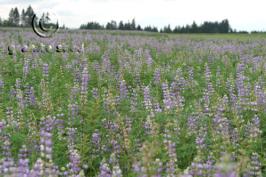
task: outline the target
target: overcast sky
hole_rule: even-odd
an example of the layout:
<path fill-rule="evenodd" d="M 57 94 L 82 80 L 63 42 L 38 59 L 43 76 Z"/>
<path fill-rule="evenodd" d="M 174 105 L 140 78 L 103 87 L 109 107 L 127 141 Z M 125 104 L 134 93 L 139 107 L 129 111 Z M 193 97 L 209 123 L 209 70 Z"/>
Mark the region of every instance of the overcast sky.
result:
<path fill-rule="evenodd" d="M 52 11 L 57 14 L 60 23 L 72 28 L 79 27 L 80 25 L 89 21 L 99 21 L 102 25 L 111 20 L 121 21 L 119 20 L 127 21 L 135 18 L 137 23 L 143 26 L 150 25 L 154 25 L 161 28 L 166 25 L 170 24 L 172 28 L 177 25 L 183 25 L 190 24 L 194 21 L 199 24 L 205 21 L 220 21 L 227 18 L 234 29 L 251 31 L 252 30 L 266 30 L 266 0 L 185 0 L 0 0 L 0 17 L 7 18 L 9 10 L 13 7 L 17 6 L 20 10 L 27 7 L 30 4 L 36 12 Z"/>

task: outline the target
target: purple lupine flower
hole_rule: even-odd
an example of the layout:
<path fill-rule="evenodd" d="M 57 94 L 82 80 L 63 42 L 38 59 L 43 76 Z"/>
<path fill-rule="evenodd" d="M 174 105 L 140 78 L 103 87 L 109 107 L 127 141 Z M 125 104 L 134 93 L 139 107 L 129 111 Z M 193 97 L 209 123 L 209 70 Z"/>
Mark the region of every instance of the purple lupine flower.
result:
<path fill-rule="evenodd" d="M 208 90 L 209 89 L 205 89 L 204 94 L 203 92 L 204 96 L 203 94 L 204 108 L 204 113 L 209 113 L 210 111 L 210 96 Z"/>
<path fill-rule="evenodd" d="M 20 150 L 18 164 L 18 176 L 28 176 L 30 171 L 29 168 L 29 159 L 27 157 L 27 150 L 25 145 L 24 144 Z"/>
<path fill-rule="evenodd" d="M 21 80 L 22 79 L 18 78 L 17 77 L 15 86 L 16 90 L 19 89 L 21 89 Z"/>
<path fill-rule="evenodd" d="M 81 75 L 80 71 L 78 67 L 75 67 L 73 74 L 74 74 L 74 85 L 78 85 L 80 83 L 81 79 Z"/>
<path fill-rule="evenodd" d="M 52 159 L 52 135 L 51 131 L 52 131 L 54 125 L 54 121 L 52 117 L 50 116 L 49 115 L 46 119 L 41 122 L 42 127 L 41 125 L 40 136 L 40 142 L 41 156 L 48 161 L 51 161 Z"/>
<path fill-rule="evenodd" d="M 87 93 L 89 78 L 89 76 L 87 68 L 85 67 L 82 72 L 82 76 L 81 87 L 81 93 L 82 95 L 86 95 Z"/>
<path fill-rule="evenodd" d="M 137 94 L 135 89 L 132 89 L 130 103 L 131 112 L 135 112 L 137 109 Z"/>
<path fill-rule="evenodd" d="M 188 72 L 188 77 L 191 88 L 193 85 L 192 85 L 194 81 L 194 68 L 193 67 L 189 67 Z"/>
<path fill-rule="evenodd" d="M 117 140 L 113 139 L 111 141 L 112 148 L 113 150 L 112 151 L 117 154 L 119 154 L 121 151 L 121 146 Z"/>
<path fill-rule="evenodd" d="M 69 119 L 68 123 L 71 125 L 69 126 L 73 125 L 73 124 L 76 119 L 78 115 L 79 109 L 78 105 L 74 103 L 75 104 L 69 104 L 68 107 L 68 115 Z"/>
<path fill-rule="evenodd" d="M 151 114 L 153 114 L 153 106 L 151 101 L 150 90 L 148 86 L 147 85 L 144 89 L 144 93 L 143 91 L 144 97 L 144 105 L 146 109 L 146 110 L 150 111 Z"/>
<path fill-rule="evenodd" d="M 226 83 L 227 90 L 229 91 L 229 96 L 230 104 L 232 105 L 233 109 L 236 109 L 237 97 L 235 93 L 235 89 L 233 83 L 233 79 L 231 75 L 230 79 L 227 80 Z"/>
<path fill-rule="evenodd" d="M 94 130 L 96 131 L 92 134 L 92 141 L 93 145 L 97 148 L 95 149 L 98 149 L 100 148 L 100 144 L 101 138 L 100 134 L 98 130 Z"/>
<path fill-rule="evenodd" d="M 26 59 L 23 67 L 23 77 L 25 78 L 29 73 L 29 69 L 30 69 L 29 65 L 29 61 L 27 60 Z"/>
<path fill-rule="evenodd" d="M 80 166 L 81 164 L 79 163 L 81 163 L 80 159 L 80 155 L 79 155 L 77 150 L 72 149 L 71 151 L 70 149 L 70 157 L 69 155 L 70 162 L 68 166 L 69 166 L 70 175 L 71 174 L 75 176 L 79 174 L 81 170 Z"/>
<path fill-rule="evenodd" d="M 52 136 L 50 132 L 51 131 L 49 131 L 42 129 L 41 132 L 40 137 L 41 135 L 41 152 L 44 158 L 49 159 L 47 160 L 51 160 L 52 156 Z"/>
<path fill-rule="evenodd" d="M 151 135 L 152 125 L 152 123 L 149 115 L 144 123 L 143 128 L 144 126 L 144 130 L 147 135 Z"/>
<path fill-rule="evenodd" d="M 238 111 L 240 111 L 244 109 L 243 105 L 244 106 L 247 105 L 249 102 L 247 96 L 248 98 L 248 94 L 244 84 L 244 82 L 246 78 L 244 75 L 244 68 L 245 70 L 244 66 L 246 65 L 242 64 L 238 64 L 236 74 L 236 82 L 235 82 L 237 90 L 238 98 L 239 100 L 237 106 Z"/>
<path fill-rule="evenodd" d="M 256 82 L 254 89 L 254 91 L 256 98 L 257 105 L 264 108 L 265 110 L 266 100 L 266 96 L 261 86 L 257 83 Z"/>
<path fill-rule="evenodd" d="M 251 177 L 255 176 L 257 177 L 262 176 L 261 173 L 261 164 L 260 162 L 258 153 L 254 152 L 253 152 L 250 159 L 250 164 L 247 172 L 247 176 Z"/>
<path fill-rule="evenodd" d="M 18 103 L 20 109 L 24 109 L 25 105 L 25 102 L 22 91 L 21 89 L 17 89 L 16 92 L 16 96 Z"/>
<path fill-rule="evenodd" d="M 199 117 L 196 115 L 192 115 L 188 117 L 187 124 L 189 131 L 189 133 L 196 133 L 198 129 L 199 123 Z"/>
<path fill-rule="evenodd" d="M 125 80 L 121 80 L 123 81 L 120 81 L 119 87 L 120 93 L 120 99 L 124 99 L 127 98 L 128 94 L 128 91 L 127 86 Z"/>
<path fill-rule="evenodd" d="M 14 161 L 11 155 L 10 148 L 10 143 L 8 139 L 7 138 L 4 142 L 2 149 L 3 157 L 4 157 L 2 161 L 2 170 L 1 174 L 6 175 L 10 174 L 11 172 L 12 174 L 12 170 L 15 166 Z"/>
<path fill-rule="evenodd" d="M 170 95 L 172 102 L 173 106 L 174 106 L 179 109 L 183 109 L 184 105 L 184 98 L 181 94 L 179 89 L 176 83 L 177 82 L 172 82 L 170 86 Z"/>
<path fill-rule="evenodd" d="M 132 118 L 128 117 L 127 117 L 125 119 L 125 127 L 128 133 L 130 133 L 132 129 Z"/>
<path fill-rule="evenodd" d="M 250 123 L 249 123 L 247 128 L 249 129 L 247 131 L 250 138 L 255 139 L 259 137 L 262 131 L 260 129 L 260 119 L 256 114 L 252 119 Z"/>
<path fill-rule="evenodd" d="M 134 162 L 133 165 L 133 170 L 137 175 L 139 177 L 148 177 L 148 175 L 146 173 L 146 168 L 141 166 L 140 162 Z"/>
<path fill-rule="evenodd" d="M 167 83 L 162 83 L 163 98 L 163 101 L 165 109 L 168 110 L 172 108 L 173 106 L 173 105 L 170 94 L 169 90 L 168 85 Z"/>
<path fill-rule="evenodd" d="M 137 85 L 140 86 L 141 84 L 140 73 L 138 71 L 135 73 L 135 77 L 134 78 Z"/>
<path fill-rule="evenodd" d="M 157 68 L 154 73 L 154 82 L 155 84 L 159 84 L 161 80 L 161 71 Z"/>
<path fill-rule="evenodd" d="M 200 162 L 192 162 L 190 168 L 190 174 L 193 176 L 203 176 L 204 174 L 204 163 Z"/>
<path fill-rule="evenodd" d="M 221 161 L 218 163 L 216 163 L 215 168 L 214 177 L 235 177 L 240 176 L 237 173 L 237 168 L 236 164 L 231 161 L 230 155 L 226 154 L 223 154 L 221 157 Z"/>
<path fill-rule="evenodd" d="M 234 149 L 234 151 L 232 153 L 232 159 L 235 160 L 237 159 L 237 155 L 236 153 L 238 150 L 239 146 L 239 142 L 240 136 L 238 131 L 240 131 L 236 128 L 230 128 L 230 140 L 232 145 Z"/>
<path fill-rule="evenodd" d="M 48 77 L 49 73 L 49 65 L 46 63 L 44 63 L 43 66 L 43 75 L 46 79 Z"/>
<path fill-rule="evenodd" d="M 176 154 L 176 144 L 171 140 L 171 136 L 168 132 L 167 130 L 166 133 L 164 135 L 165 139 L 164 137 L 164 143 L 166 147 L 167 153 L 169 157 L 169 160 L 166 165 L 166 171 L 168 175 L 169 176 L 173 177 L 175 176 L 176 168 L 177 157 Z"/>
<path fill-rule="evenodd" d="M 77 97 L 77 95 L 79 92 L 79 88 L 76 86 L 75 86 L 71 88 L 71 91 L 70 100 L 72 103 L 76 101 Z"/>
<path fill-rule="evenodd" d="M 18 119 L 17 121 L 14 117 L 13 108 L 11 107 L 7 107 L 6 110 L 7 123 L 6 126 L 9 127 L 9 126 L 13 127 L 17 127 L 18 125 Z"/>
<path fill-rule="evenodd" d="M 92 95 L 94 99 L 98 99 L 99 97 L 99 92 L 98 88 L 93 88 L 92 91 Z"/>
<path fill-rule="evenodd" d="M 207 177 L 212 177 L 214 172 L 214 169 L 215 165 L 214 167 L 215 162 L 214 158 L 212 154 L 208 155 L 208 158 L 205 164 L 204 165 L 204 169 L 206 176 Z"/>
<path fill-rule="evenodd" d="M 197 149 L 201 152 L 207 147 L 206 142 L 205 143 L 206 139 L 206 135 L 207 137 L 206 131 L 205 131 L 202 129 L 201 129 L 197 136 L 195 141 L 196 143 Z"/>
<path fill-rule="evenodd" d="M 215 131 L 219 134 L 224 138 L 229 138 L 229 121 L 224 115 L 225 107 L 225 103 L 223 103 L 218 105 L 216 113 L 213 120 L 214 127 Z M 224 99 L 227 99 L 227 97 L 224 97 Z"/>
<path fill-rule="evenodd" d="M 30 170 L 30 174 L 29 177 L 42 177 L 43 175 L 43 171 L 44 165 L 41 159 L 39 157 L 35 163 L 31 171 Z"/>
<path fill-rule="evenodd" d="M 114 167 L 113 165 L 112 176 L 113 177 L 122 177 L 122 171 L 117 163 Z"/>
<path fill-rule="evenodd" d="M 58 134 L 60 135 L 59 138 L 61 139 L 64 133 L 65 127 L 65 121 L 62 119 L 58 119 L 61 117 L 62 118 L 64 114 L 60 114 L 56 116 L 57 118 L 55 121 L 55 125 L 58 130 Z"/>
<path fill-rule="evenodd" d="M 162 110 L 160 104 L 158 102 L 154 102 L 154 106 L 153 104 L 154 107 L 153 108 L 156 113 L 162 112 Z"/>
<path fill-rule="evenodd" d="M 103 71 L 108 72 L 106 73 L 110 73 L 112 68 L 111 63 L 111 62 L 108 55 L 105 53 L 102 57 L 102 67 Z"/>
<path fill-rule="evenodd" d="M 214 177 L 237 177 L 237 175 L 235 171 L 231 171 L 226 173 L 220 172 L 218 172 L 214 174 Z"/>
<path fill-rule="evenodd" d="M 34 89 L 33 87 L 30 87 L 29 97 L 30 101 L 30 104 L 34 106 L 36 104 L 36 100 L 35 96 Z"/>
<path fill-rule="evenodd" d="M 101 69 L 99 64 L 98 61 L 94 61 L 93 66 L 94 70 L 98 73 L 100 73 L 100 71 Z"/>
<path fill-rule="evenodd" d="M 112 171 L 110 169 L 109 165 L 103 160 L 100 165 L 100 171 L 98 177 L 112 177 Z"/>
<path fill-rule="evenodd" d="M 187 85 L 186 80 L 185 80 L 181 69 L 179 67 L 176 71 L 176 74 L 174 82 L 176 82 L 177 86 L 176 84 L 176 88 L 179 90 L 177 91 L 181 91 L 184 90 Z"/>
<path fill-rule="evenodd" d="M 10 88 L 9 94 L 11 98 L 15 98 L 16 96 L 16 89 L 12 88 Z"/>
<path fill-rule="evenodd" d="M 210 82 L 211 80 L 211 72 L 209 68 L 207 62 L 205 65 L 205 77 L 206 83 Z"/>
<path fill-rule="evenodd" d="M 68 143 L 70 147 L 74 146 L 76 137 L 75 133 L 76 135 L 76 129 L 74 128 L 67 128 L 68 142 Z"/>
<path fill-rule="evenodd" d="M 156 168 L 155 171 L 155 175 L 152 176 L 154 177 L 162 177 L 163 168 L 163 164 L 160 159 L 157 158 L 154 163 Z"/>
<path fill-rule="evenodd" d="M 2 93 L 4 86 L 4 82 L 2 78 L 1 77 L 0 75 L 0 93 Z"/>
<path fill-rule="evenodd" d="M 207 92 L 211 95 L 214 91 L 211 81 L 211 72 L 207 64 L 205 66 L 205 79 L 207 86 Z"/>
<path fill-rule="evenodd" d="M 149 67 L 152 65 L 153 61 L 152 57 L 149 50 L 146 50 L 145 53 L 146 57 L 145 55 L 146 62 Z"/>
<path fill-rule="evenodd" d="M 113 167 L 112 170 L 112 177 L 122 177 L 122 170 L 120 168 L 118 161 L 116 157 L 116 154 L 114 153 L 112 153 L 109 160 L 110 165 Z"/>

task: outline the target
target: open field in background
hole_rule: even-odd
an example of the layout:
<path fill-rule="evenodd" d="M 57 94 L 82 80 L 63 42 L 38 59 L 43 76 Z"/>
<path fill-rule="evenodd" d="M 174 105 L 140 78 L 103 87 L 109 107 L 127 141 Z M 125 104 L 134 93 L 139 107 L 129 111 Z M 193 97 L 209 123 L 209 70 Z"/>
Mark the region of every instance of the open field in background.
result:
<path fill-rule="evenodd" d="M 29 29 L 23 30 L 0 28 L 0 176 L 8 176 L 12 174 L 19 176 L 74 176 L 125 177 L 198 176 L 207 177 L 266 176 L 266 41 L 266 34 L 209 34 L 172 35 L 156 33 L 109 31 L 62 31 L 47 39 L 39 38 Z M 66 51 L 55 52 L 55 47 L 61 44 Z M 21 52 L 22 47 L 26 52 Z M 8 45 L 11 49 L 8 53 Z"/>

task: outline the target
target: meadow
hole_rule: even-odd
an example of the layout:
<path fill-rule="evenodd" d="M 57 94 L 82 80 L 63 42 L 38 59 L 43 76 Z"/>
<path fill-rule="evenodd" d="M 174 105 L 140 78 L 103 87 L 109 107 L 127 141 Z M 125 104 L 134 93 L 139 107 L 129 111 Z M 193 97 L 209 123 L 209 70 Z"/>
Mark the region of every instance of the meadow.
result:
<path fill-rule="evenodd" d="M 49 38 L 40 38 L 31 31 L 0 29 L 0 177 L 53 177 L 57 176 L 78 177 L 86 176 L 109 177 L 256 177 L 266 176 L 266 41 L 266 34 L 231 34 L 225 35 L 217 34 L 177 35 L 141 32 L 101 31 L 62 31 Z"/>

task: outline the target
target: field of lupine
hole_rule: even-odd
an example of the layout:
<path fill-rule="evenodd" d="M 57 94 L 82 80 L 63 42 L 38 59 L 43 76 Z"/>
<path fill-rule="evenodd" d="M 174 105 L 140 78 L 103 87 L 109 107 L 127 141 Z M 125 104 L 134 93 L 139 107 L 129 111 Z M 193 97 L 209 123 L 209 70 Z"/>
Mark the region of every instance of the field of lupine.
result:
<path fill-rule="evenodd" d="M 53 38 L 43 39 L 28 31 L 0 31 L 0 176 L 33 177 L 52 177 L 56 176 L 79 177 L 86 176 L 109 177 L 221 177 L 266 177 L 266 44 L 266 37 L 261 38 L 251 35 L 208 35 L 170 35 L 149 33 L 80 31 L 58 33 Z"/>

